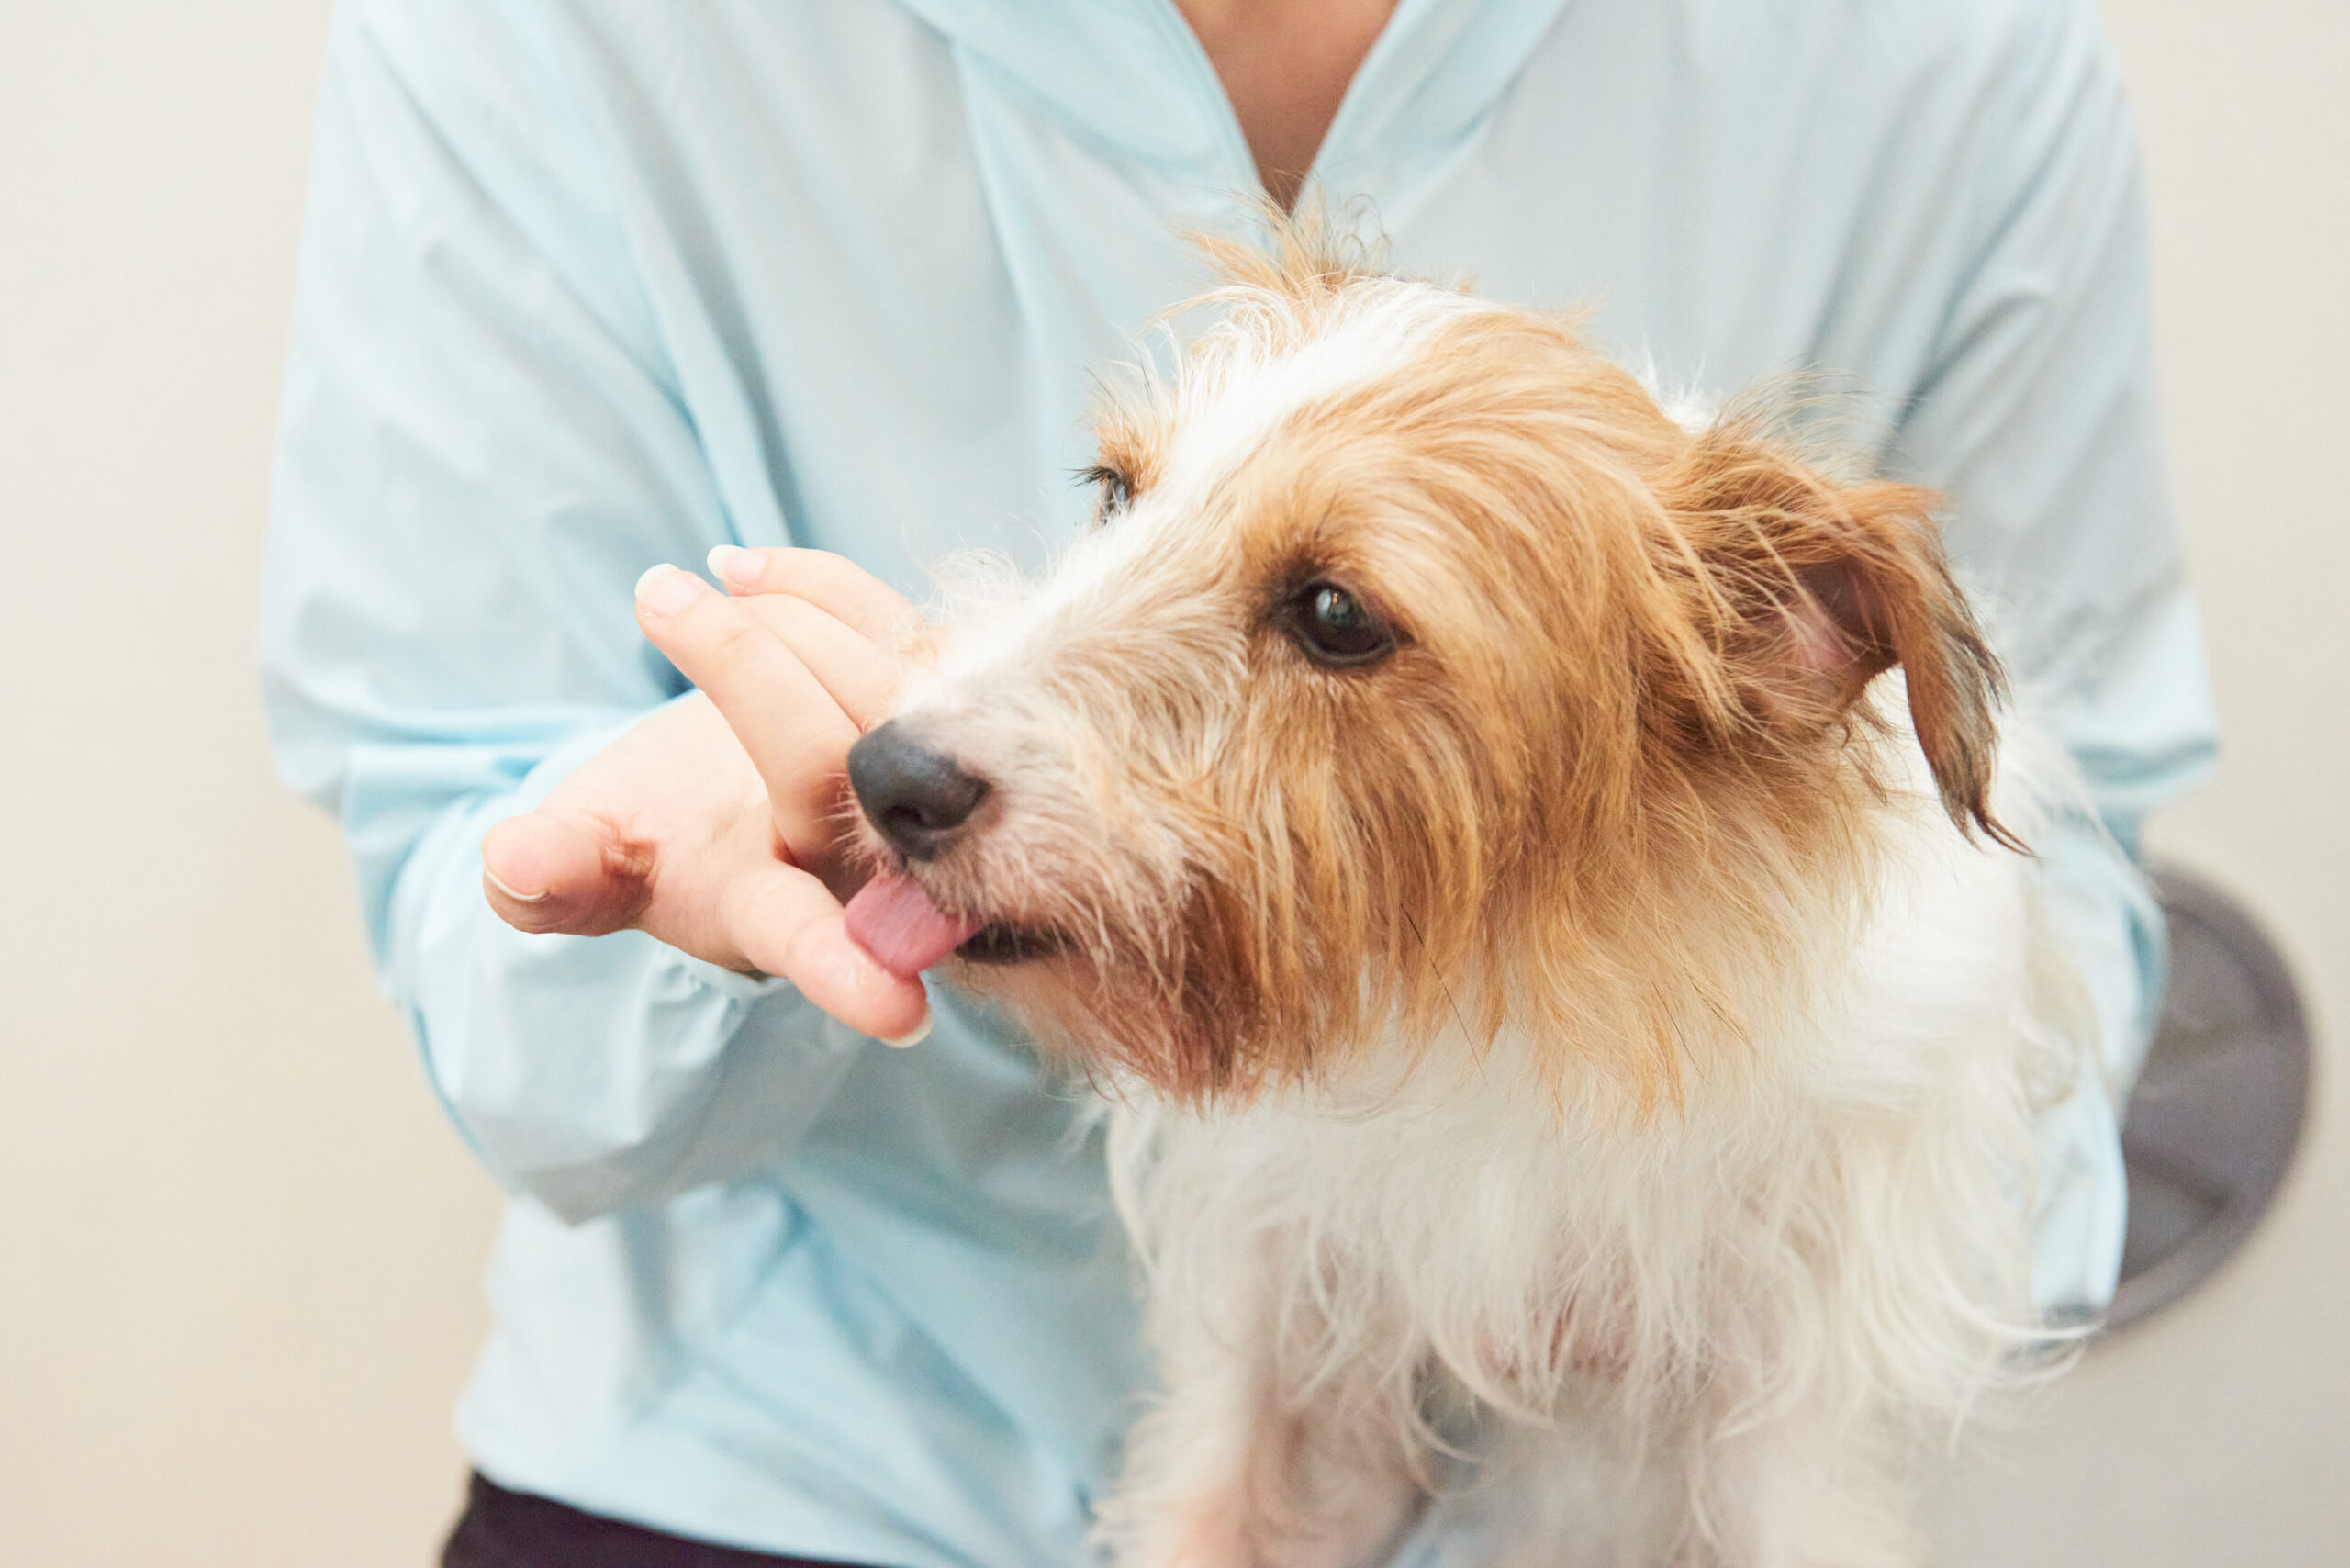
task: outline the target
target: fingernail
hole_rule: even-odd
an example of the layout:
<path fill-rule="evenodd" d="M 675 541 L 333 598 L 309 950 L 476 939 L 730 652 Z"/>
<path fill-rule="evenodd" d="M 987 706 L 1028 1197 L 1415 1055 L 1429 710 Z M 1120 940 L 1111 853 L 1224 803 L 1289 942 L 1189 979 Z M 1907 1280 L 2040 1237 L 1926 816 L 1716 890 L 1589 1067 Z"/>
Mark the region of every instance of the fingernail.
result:
<path fill-rule="evenodd" d="M 545 890 L 527 894 L 513 888 L 498 877 L 485 865 L 483 870 L 484 878 L 506 896 L 519 902 L 533 903 L 544 901 L 550 894 Z"/>
<path fill-rule="evenodd" d="M 755 559 L 748 550 L 733 544 L 721 544 L 711 549 L 706 560 L 711 573 L 727 585 L 730 590 L 742 591 L 755 587 L 758 576 Z"/>
<path fill-rule="evenodd" d="M 912 1030 L 895 1037 L 884 1037 L 883 1043 L 896 1048 L 909 1047 L 919 1043 L 930 1035 L 933 1025 L 933 1014 L 926 1010 L 921 1021 Z"/>
<path fill-rule="evenodd" d="M 694 601 L 703 590 L 703 585 L 698 577 L 665 562 L 649 568 L 638 580 L 634 592 L 637 602 L 654 614 L 665 616 L 675 614 Z"/>

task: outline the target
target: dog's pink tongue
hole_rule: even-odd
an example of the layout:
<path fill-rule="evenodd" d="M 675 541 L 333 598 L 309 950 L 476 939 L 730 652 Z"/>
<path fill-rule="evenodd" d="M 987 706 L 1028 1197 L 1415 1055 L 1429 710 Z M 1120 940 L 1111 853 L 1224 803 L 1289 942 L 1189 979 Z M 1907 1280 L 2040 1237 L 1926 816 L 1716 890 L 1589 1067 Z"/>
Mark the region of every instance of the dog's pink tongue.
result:
<path fill-rule="evenodd" d="M 977 931 L 980 923 L 968 917 L 942 911 L 918 885 L 901 875 L 884 873 L 874 877 L 845 906 L 848 935 L 886 969 L 901 978 L 911 978 L 940 960 Z"/>

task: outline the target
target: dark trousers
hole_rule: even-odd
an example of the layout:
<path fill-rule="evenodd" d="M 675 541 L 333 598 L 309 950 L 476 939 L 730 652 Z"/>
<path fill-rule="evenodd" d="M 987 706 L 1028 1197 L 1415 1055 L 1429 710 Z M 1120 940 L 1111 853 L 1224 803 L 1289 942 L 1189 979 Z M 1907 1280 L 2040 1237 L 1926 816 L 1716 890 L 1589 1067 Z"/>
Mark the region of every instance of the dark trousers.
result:
<path fill-rule="evenodd" d="M 442 1568 L 850 1568 L 854 1565 L 826 1563 L 698 1542 L 585 1513 L 551 1499 L 506 1490 L 476 1473 L 471 1479 L 466 1506 L 442 1551 Z"/>

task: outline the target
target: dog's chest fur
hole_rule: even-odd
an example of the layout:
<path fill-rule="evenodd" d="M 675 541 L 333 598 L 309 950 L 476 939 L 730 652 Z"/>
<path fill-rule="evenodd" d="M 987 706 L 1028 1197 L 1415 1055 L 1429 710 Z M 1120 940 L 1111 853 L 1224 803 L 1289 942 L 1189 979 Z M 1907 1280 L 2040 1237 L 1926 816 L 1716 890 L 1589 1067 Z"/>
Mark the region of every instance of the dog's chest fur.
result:
<path fill-rule="evenodd" d="M 1923 797 L 1887 805 L 1877 881 L 1850 937 L 1786 955 L 1791 972 L 1751 977 L 1807 998 L 1797 1017 L 1773 1039 L 1695 1041 L 1677 1103 L 1635 1107 L 1604 1080 L 1536 1070 L 1560 1047 L 1509 1028 L 1483 1053 L 1392 1043 L 1337 1077 L 1226 1110 L 1178 1108 L 1128 1084 L 1113 1114 L 1113 1167 L 1126 1220 L 1147 1260 L 1158 1353 L 1180 1365 L 1193 1340 L 1243 1355 L 1272 1405 L 1344 1409 L 1340 1426 L 1386 1426 L 1404 1453 L 1439 1450 L 1446 1410 L 1474 1409 L 1512 1447 L 1588 1448 L 1691 1450 L 1691 1437 L 1771 1422 L 1797 1408 L 1909 1412 L 1929 1422 L 1961 1409 L 2014 1343 L 2029 1185 L 2029 1088 L 2070 1049 L 2033 973 L 2035 873 L 2027 860 L 1962 841 Z"/>

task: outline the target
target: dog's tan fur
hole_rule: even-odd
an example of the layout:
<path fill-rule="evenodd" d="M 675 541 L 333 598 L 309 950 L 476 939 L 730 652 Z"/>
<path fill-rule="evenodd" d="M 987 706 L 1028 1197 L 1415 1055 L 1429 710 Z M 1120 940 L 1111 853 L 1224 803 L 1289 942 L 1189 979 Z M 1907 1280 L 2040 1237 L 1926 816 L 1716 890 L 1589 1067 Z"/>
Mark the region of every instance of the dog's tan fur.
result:
<path fill-rule="evenodd" d="M 1570 319 L 1479 307 L 1448 319 L 1402 373 L 1304 404 L 1224 479 L 1192 540 L 1087 608 L 1099 628 L 1057 645 L 1053 678 L 1122 759 L 1101 775 L 1109 809 L 1171 821 L 1186 846 L 1180 919 L 1167 922 L 1158 888 L 1106 899 L 1097 885 L 1075 927 L 1091 961 L 1013 979 L 1025 1010 L 1176 1097 L 1248 1095 L 1297 1077 L 1394 1020 L 1424 1036 L 1450 1015 L 1488 1036 L 1513 1005 L 1542 1022 L 1550 1037 L 1614 1053 L 1604 1066 L 1639 1104 L 1673 1096 L 1691 1042 L 1751 1036 L 1750 975 L 1819 915 L 1785 890 L 1851 885 L 1865 868 L 1854 815 L 1879 790 L 1856 700 L 1871 678 L 1897 660 L 1907 673 L 1910 712 L 1952 816 L 2005 840 L 1986 806 L 1997 671 L 1941 561 L 1926 491 L 1891 483 L 1834 484 L 1748 425 L 1683 431 L 1633 376 L 1582 344 Z M 1282 353 L 1326 332 L 1365 277 L 1292 227 L 1274 257 L 1225 245 L 1226 324 L 1194 349 L 1183 392 L 1106 408 L 1096 423 L 1102 465 L 1145 498 L 1167 463 L 1167 431 L 1232 353 Z M 1381 668 L 1332 674 L 1307 664 L 1265 620 L 1288 588 L 1317 574 L 1344 581 L 1394 624 L 1404 645 Z M 996 913 L 1003 891 L 974 889 L 976 907 Z"/>

